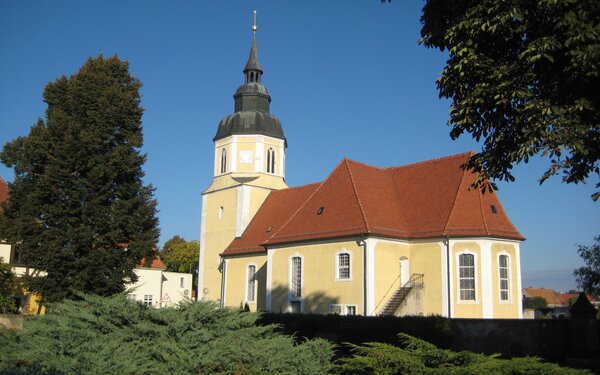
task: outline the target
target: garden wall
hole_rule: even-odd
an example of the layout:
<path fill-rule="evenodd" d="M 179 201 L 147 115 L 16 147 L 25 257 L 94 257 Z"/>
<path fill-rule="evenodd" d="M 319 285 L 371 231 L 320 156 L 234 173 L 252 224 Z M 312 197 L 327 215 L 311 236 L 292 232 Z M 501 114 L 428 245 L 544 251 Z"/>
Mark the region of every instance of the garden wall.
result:
<path fill-rule="evenodd" d="M 599 330 L 597 321 L 593 320 L 563 319 L 553 320 L 497 319 L 448 319 L 440 317 L 370 317 L 356 316 L 280 314 L 266 313 L 260 320 L 261 324 L 275 323 L 280 325 L 285 333 L 307 338 L 322 337 L 337 343 L 347 342 L 356 344 L 373 341 L 398 344 L 397 334 L 403 332 L 430 342 L 440 347 L 457 351 L 465 350 L 488 354 L 498 353 L 504 357 L 537 356 L 548 360 L 562 362 L 569 358 L 596 358 L 600 353 L 598 352 Z"/>

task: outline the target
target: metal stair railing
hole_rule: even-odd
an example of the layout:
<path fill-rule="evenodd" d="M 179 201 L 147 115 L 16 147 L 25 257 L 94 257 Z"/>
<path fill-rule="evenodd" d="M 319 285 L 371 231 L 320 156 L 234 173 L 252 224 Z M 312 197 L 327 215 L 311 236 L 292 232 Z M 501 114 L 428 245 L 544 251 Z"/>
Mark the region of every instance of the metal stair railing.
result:
<path fill-rule="evenodd" d="M 397 310 L 407 297 L 413 289 L 420 289 L 424 287 L 424 274 L 414 273 L 405 284 L 399 287 L 390 298 L 384 306 L 379 315 L 384 316 L 392 316 Z"/>

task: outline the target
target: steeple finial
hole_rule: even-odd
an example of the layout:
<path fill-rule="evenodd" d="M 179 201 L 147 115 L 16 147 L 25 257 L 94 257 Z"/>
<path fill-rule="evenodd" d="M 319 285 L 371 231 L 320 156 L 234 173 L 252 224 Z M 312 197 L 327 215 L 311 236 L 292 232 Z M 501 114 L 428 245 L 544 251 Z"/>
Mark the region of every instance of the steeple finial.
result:
<path fill-rule="evenodd" d="M 260 79 L 262 74 L 262 68 L 258 60 L 258 56 L 256 44 L 256 33 L 257 29 L 256 20 L 256 9 L 253 13 L 253 27 L 252 25 L 253 34 L 252 43 L 249 57 L 243 71 L 246 77 L 246 83 L 256 82 L 260 83 Z"/>

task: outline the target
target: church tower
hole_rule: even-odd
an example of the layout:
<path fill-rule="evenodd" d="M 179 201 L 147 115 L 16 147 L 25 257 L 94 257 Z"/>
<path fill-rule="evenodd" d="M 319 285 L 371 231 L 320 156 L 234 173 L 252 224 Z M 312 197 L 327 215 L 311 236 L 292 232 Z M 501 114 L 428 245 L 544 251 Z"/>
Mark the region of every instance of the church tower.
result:
<path fill-rule="evenodd" d="M 271 97 L 262 82 L 263 71 L 259 61 L 256 43 L 256 11 L 254 15 L 253 36 L 249 57 L 244 69 L 244 82 L 234 93 L 234 113 L 221 120 L 214 138 L 214 175 L 212 184 L 202 193 L 202 209 L 199 266 L 198 300 L 221 300 L 221 260 L 220 255 L 235 237 L 239 237 L 271 191 L 289 187 L 285 184 L 285 150 L 287 143 L 279 119 L 270 113 Z"/>

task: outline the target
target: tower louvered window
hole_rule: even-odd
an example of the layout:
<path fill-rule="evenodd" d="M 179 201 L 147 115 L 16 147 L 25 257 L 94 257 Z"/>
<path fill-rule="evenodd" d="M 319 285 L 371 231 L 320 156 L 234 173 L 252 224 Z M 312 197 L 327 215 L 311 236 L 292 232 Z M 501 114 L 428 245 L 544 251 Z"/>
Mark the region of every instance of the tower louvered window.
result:
<path fill-rule="evenodd" d="M 275 152 L 273 148 L 269 148 L 267 152 L 267 173 L 275 174 Z"/>
<path fill-rule="evenodd" d="M 220 173 L 226 173 L 227 169 L 227 153 L 225 149 L 222 149 L 221 153 L 220 168 Z"/>
<path fill-rule="evenodd" d="M 500 300 L 503 301 L 509 301 L 509 263 L 508 259 L 509 259 L 507 255 L 500 255 L 499 260 L 499 278 Z"/>
<path fill-rule="evenodd" d="M 459 257 L 459 286 L 460 300 L 467 301 L 476 301 L 475 276 L 475 266 L 474 255 L 470 254 L 461 254 Z"/>

